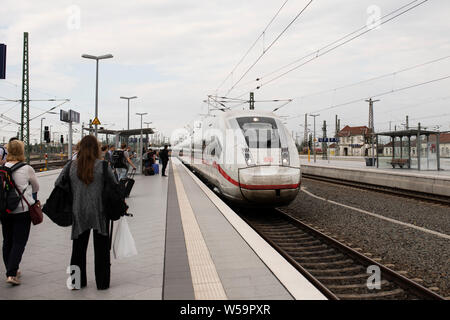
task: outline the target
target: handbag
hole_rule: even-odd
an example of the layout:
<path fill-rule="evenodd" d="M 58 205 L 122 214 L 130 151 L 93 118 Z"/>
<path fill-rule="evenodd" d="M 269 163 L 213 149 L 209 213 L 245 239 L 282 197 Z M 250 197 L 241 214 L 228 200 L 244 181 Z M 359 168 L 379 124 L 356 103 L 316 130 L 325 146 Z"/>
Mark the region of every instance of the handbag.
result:
<path fill-rule="evenodd" d="M 115 234 L 113 248 L 113 252 L 115 259 L 120 259 L 130 257 L 138 254 L 135 243 L 134 239 L 130 231 L 126 218 L 122 217 L 117 224 L 117 228 Z"/>
<path fill-rule="evenodd" d="M 35 225 L 39 224 L 43 222 L 43 213 L 41 207 L 40 201 L 38 200 L 32 205 L 29 204 L 29 203 L 24 196 L 19 190 L 16 185 L 15 187 L 20 196 L 22 200 L 24 200 L 28 207 L 32 223 Z"/>
<path fill-rule="evenodd" d="M 115 221 L 120 219 L 125 214 L 128 209 L 128 205 L 125 203 L 124 192 L 121 186 L 110 178 L 108 174 L 108 163 L 105 161 L 103 161 L 103 177 L 104 181 L 103 200 L 103 207 L 105 215 L 108 220 Z"/>
<path fill-rule="evenodd" d="M 70 160 L 64 175 L 60 183 L 55 186 L 50 196 L 47 200 L 42 209 L 43 212 L 55 223 L 59 226 L 66 227 L 72 225 L 73 217 L 72 207 L 73 197 L 71 189 L 70 180 L 70 172 L 71 162 Z"/>

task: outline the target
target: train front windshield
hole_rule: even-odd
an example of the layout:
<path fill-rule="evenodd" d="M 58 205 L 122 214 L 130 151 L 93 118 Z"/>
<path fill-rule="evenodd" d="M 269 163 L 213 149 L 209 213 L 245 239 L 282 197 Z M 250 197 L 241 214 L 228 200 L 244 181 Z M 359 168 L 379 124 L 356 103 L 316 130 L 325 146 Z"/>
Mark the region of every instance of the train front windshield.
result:
<path fill-rule="evenodd" d="M 256 148 L 260 149 L 265 148 L 272 149 L 276 148 L 280 148 L 280 138 L 277 125 L 275 119 L 271 118 L 263 117 L 242 117 L 236 119 L 244 135 L 246 141 L 249 148 Z"/>

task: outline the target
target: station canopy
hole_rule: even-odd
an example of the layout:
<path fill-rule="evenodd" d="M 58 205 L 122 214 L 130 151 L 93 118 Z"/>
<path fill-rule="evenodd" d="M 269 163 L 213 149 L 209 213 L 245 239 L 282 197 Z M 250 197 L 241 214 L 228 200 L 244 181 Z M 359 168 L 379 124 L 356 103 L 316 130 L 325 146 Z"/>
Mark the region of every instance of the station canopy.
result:
<path fill-rule="evenodd" d="M 98 134 L 117 135 L 124 137 L 128 137 L 137 135 L 141 135 L 141 130 L 143 134 L 153 134 L 155 133 L 153 129 L 151 128 L 142 128 L 142 130 L 140 129 L 120 130 L 116 130 L 98 129 Z M 91 128 L 84 128 L 84 130 L 91 131 L 95 130 Z"/>
<path fill-rule="evenodd" d="M 442 132 L 426 130 L 414 128 L 415 129 L 402 130 L 396 131 L 380 132 L 375 134 L 379 136 L 402 137 L 411 137 L 419 135 L 436 135 L 442 133 Z"/>

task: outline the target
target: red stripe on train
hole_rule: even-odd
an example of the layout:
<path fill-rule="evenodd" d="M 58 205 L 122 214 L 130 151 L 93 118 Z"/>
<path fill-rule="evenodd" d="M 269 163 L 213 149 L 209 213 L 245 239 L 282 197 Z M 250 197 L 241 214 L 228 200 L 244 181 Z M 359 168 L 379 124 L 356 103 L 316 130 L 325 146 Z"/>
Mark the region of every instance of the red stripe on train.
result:
<path fill-rule="evenodd" d="M 294 189 L 298 188 L 300 184 L 296 184 L 274 185 L 254 185 L 244 184 L 240 183 L 232 178 L 215 162 L 214 161 L 212 165 L 215 169 L 216 168 L 223 177 L 228 181 L 234 185 L 240 187 L 244 189 L 253 190 L 266 190 L 287 189 Z M 204 160 L 202 160 L 203 163 L 207 165 L 211 166 L 211 165 Z"/>

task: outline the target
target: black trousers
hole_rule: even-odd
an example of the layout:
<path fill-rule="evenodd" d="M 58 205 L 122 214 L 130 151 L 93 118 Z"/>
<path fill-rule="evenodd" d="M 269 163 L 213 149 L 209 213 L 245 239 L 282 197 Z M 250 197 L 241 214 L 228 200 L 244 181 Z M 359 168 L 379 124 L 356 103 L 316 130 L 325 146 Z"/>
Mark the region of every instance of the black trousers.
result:
<path fill-rule="evenodd" d="M 18 269 L 29 237 L 31 224 L 31 218 L 29 212 L 23 212 L 25 213 L 13 214 L 3 214 L 0 219 L 2 224 L 3 242 L 3 259 L 7 273 L 6 274 L 7 278 L 11 276 L 16 277 Z"/>
<path fill-rule="evenodd" d="M 165 175 L 165 172 L 167 167 L 168 161 L 162 161 L 162 175 Z"/>
<path fill-rule="evenodd" d="M 100 235 L 95 229 L 93 235 L 94 240 L 95 274 L 97 289 L 101 290 L 109 288 L 110 282 L 110 246 L 109 236 Z M 78 239 L 73 240 L 73 244 L 71 262 L 72 267 L 73 265 L 80 267 L 81 276 L 80 283 L 82 288 L 87 285 L 86 266 L 86 256 L 90 233 L 90 229 L 78 236 Z"/>

